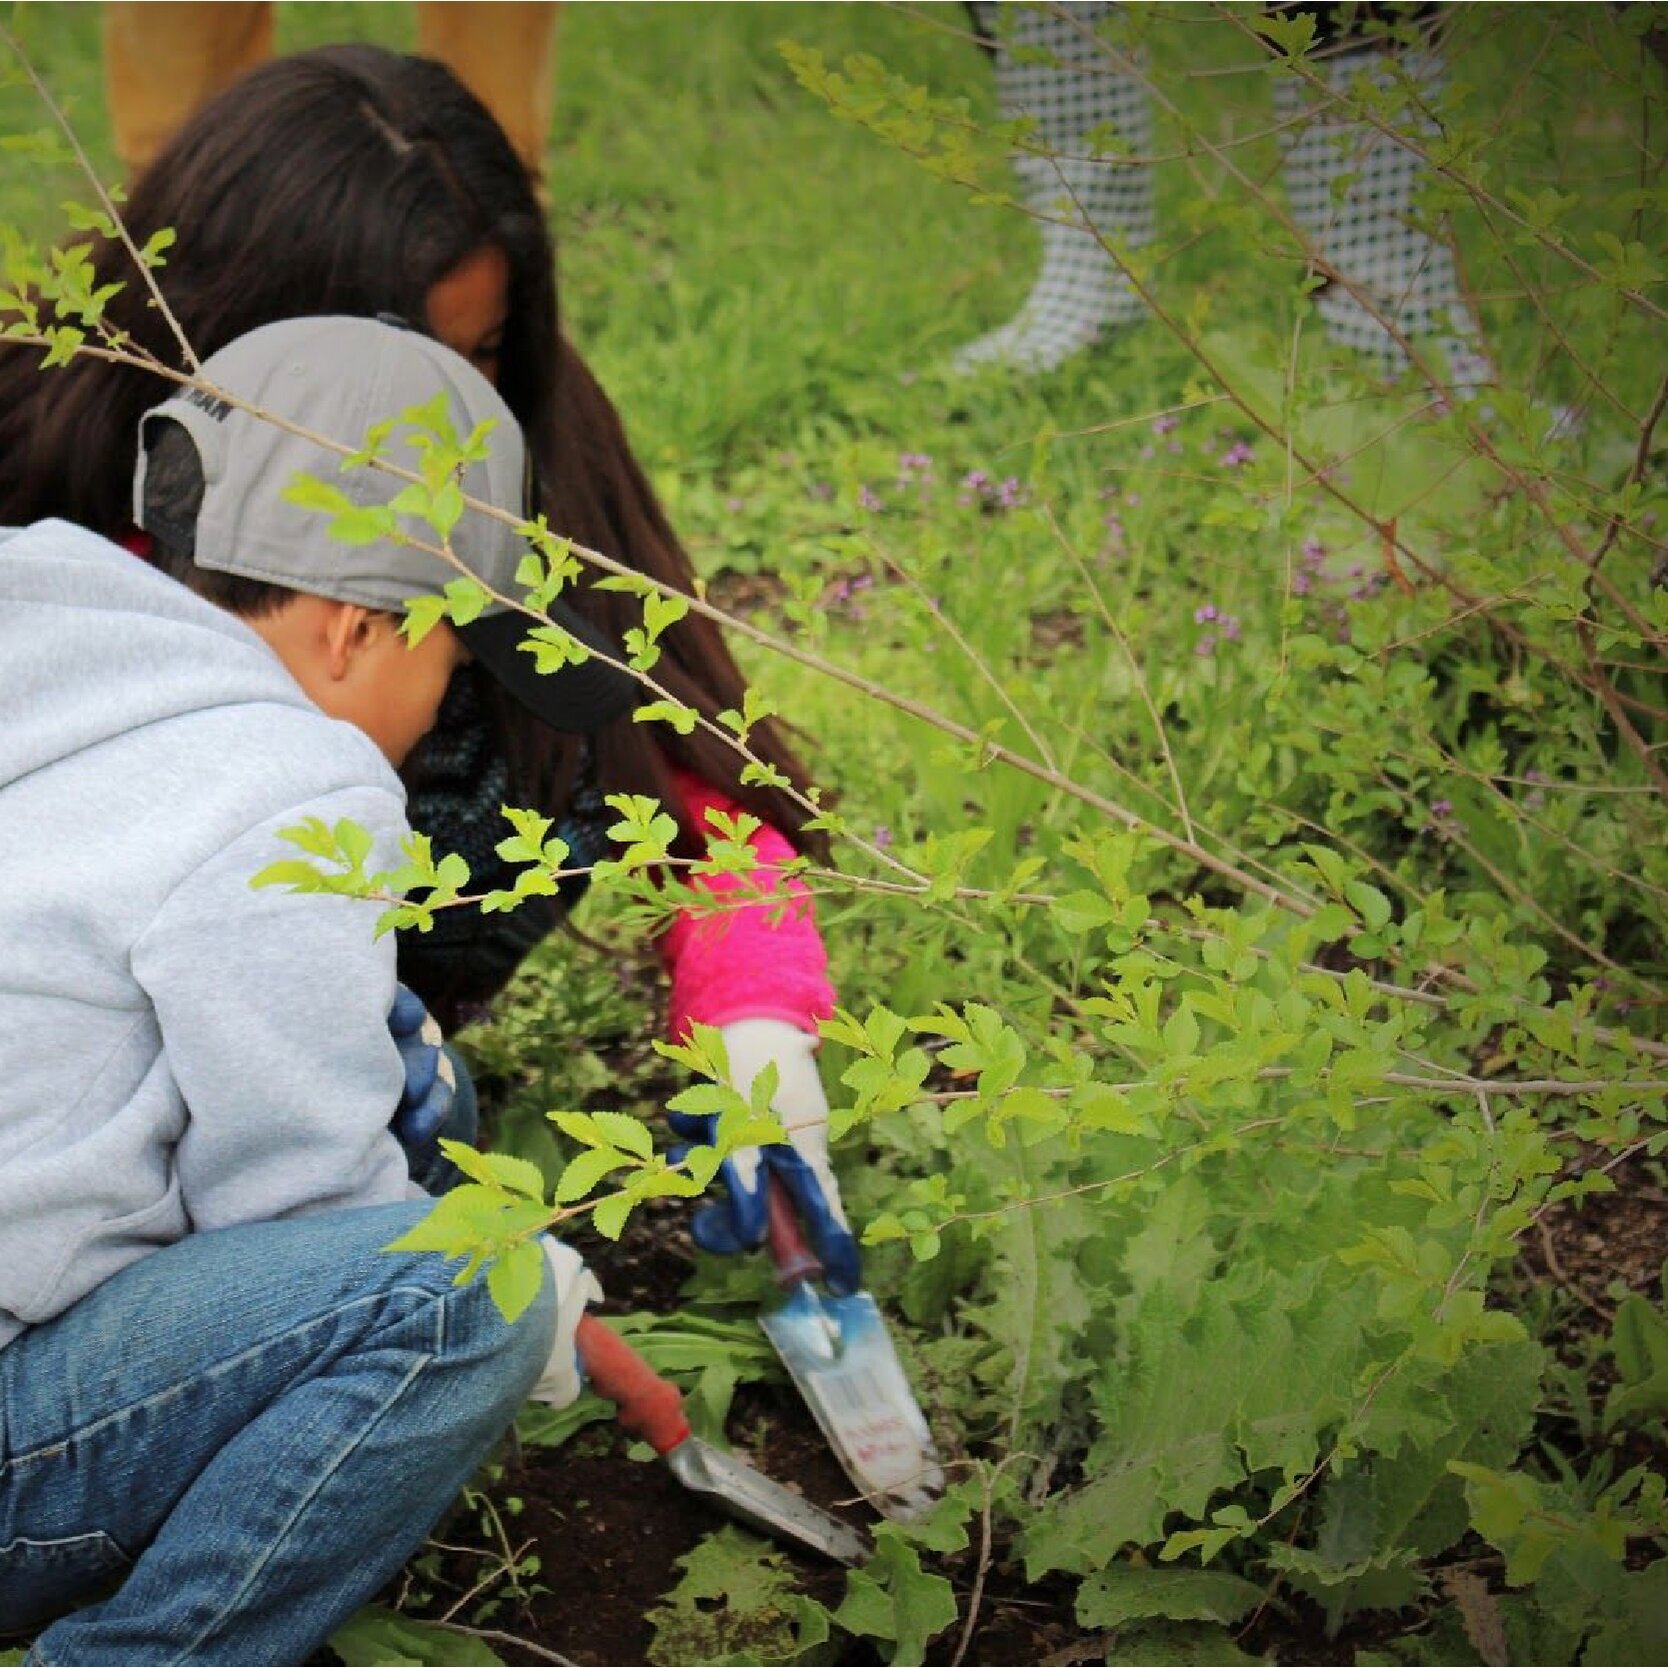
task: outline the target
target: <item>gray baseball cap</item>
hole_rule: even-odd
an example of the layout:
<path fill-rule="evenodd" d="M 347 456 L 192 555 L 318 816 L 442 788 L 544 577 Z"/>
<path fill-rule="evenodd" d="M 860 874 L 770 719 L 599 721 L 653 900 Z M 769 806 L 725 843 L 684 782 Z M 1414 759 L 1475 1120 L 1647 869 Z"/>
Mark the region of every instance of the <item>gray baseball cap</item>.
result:
<path fill-rule="evenodd" d="M 374 467 L 339 472 L 340 455 L 198 389 L 186 388 L 142 416 L 134 499 L 134 522 L 145 528 L 146 429 L 164 420 L 179 424 L 193 439 L 205 478 L 201 510 L 191 530 L 154 527 L 159 534 L 189 532 L 198 566 L 396 614 L 415 596 L 438 593 L 459 576 L 455 568 L 430 552 L 385 539 L 352 546 L 327 536 L 325 516 L 286 499 L 284 489 L 300 474 L 330 479 L 358 506 L 387 505 L 407 483 Z M 470 465 L 460 482 L 464 494 L 521 516 L 528 513 L 529 476 L 523 437 L 514 417 L 492 385 L 452 349 L 397 323 L 346 316 L 285 320 L 252 330 L 202 362 L 203 378 L 225 392 L 329 440 L 359 446 L 373 424 L 444 394 L 450 422 L 461 439 L 487 418 L 494 420 L 487 459 Z M 533 619 L 494 599 L 477 619 L 455 629 L 479 665 L 535 716 L 559 730 L 583 734 L 626 712 L 640 692 L 634 678 L 592 657 L 545 676 L 520 645 Z M 520 600 L 528 593 L 515 574 L 528 548 L 507 524 L 467 509 L 451 533 L 452 551 L 491 591 Z M 554 622 L 588 649 L 620 656 L 605 634 L 559 601 L 549 611 Z M 381 455 L 414 470 L 420 458 L 402 429 Z M 419 521 L 413 534 L 434 543 L 433 531 Z"/>

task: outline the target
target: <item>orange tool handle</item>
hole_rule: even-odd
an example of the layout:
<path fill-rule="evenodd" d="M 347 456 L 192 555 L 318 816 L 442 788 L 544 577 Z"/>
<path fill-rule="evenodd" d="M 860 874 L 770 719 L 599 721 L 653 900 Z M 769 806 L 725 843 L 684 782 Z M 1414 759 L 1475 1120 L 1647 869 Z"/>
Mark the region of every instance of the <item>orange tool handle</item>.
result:
<path fill-rule="evenodd" d="M 691 1434 L 678 1387 L 658 1375 L 626 1341 L 597 1318 L 587 1314 L 577 1323 L 575 1344 L 591 1385 L 599 1395 L 616 1404 L 618 1424 L 630 1434 L 647 1440 L 658 1454 L 665 1455 L 682 1444 Z"/>
<path fill-rule="evenodd" d="M 822 1263 L 803 1238 L 790 1195 L 781 1181 L 773 1175 L 768 1178 L 768 1215 L 767 1242 L 774 1265 L 778 1285 L 785 1289 L 803 1281 L 818 1279 L 824 1272 Z"/>

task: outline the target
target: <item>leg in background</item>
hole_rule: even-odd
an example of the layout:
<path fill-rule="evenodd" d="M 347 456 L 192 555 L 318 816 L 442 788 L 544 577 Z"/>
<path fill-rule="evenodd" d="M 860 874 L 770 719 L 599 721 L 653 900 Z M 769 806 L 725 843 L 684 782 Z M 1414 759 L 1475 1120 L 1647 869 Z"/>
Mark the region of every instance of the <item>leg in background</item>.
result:
<path fill-rule="evenodd" d="M 1372 304 L 1404 337 L 1426 339 L 1441 349 L 1441 368 L 1448 386 L 1465 393 L 1493 379 L 1493 368 L 1480 349 L 1477 326 L 1460 293 L 1452 248 L 1417 226 L 1416 199 L 1427 168 L 1419 154 L 1339 107 L 1321 103 L 1308 123 L 1281 133 L 1286 185 L 1293 217 L 1318 256 L 1371 298 Z M 1325 61 L 1322 72 L 1330 95 L 1343 94 L 1360 75 L 1387 86 L 1399 67 L 1410 77 L 1423 103 L 1439 91 L 1445 67 L 1435 50 L 1420 47 L 1397 58 L 1383 47 L 1362 44 Z M 1333 341 L 1377 357 L 1391 370 L 1404 369 L 1407 356 L 1383 323 L 1336 281 L 1318 293 L 1315 306 Z M 1294 75 L 1276 82 L 1276 113 L 1283 122 L 1299 116 L 1313 101 Z"/>
<path fill-rule="evenodd" d="M 143 171 L 188 117 L 207 99 L 273 54 L 274 36 L 273 6 L 262 1 L 226 0 L 213 4 L 108 0 L 103 15 L 104 57 L 108 105 L 117 152 L 130 178 Z"/>
<path fill-rule="evenodd" d="M 1041 219 L 1042 267 L 1030 293 L 1014 319 L 959 351 L 953 364 L 963 371 L 994 361 L 1027 370 L 1049 370 L 1094 341 L 1105 329 L 1141 318 L 1144 309 L 1133 287 L 1095 235 L 1122 235 L 1135 248 L 1154 236 L 1151 167 L 1145 163 L 1090 159 L 1086 133 L 1109 123 L 1137 157 L 1151 153 L 1152 108 L 1140 76 L 1119 70 L 1092 35 L 1095 23 L 1114 9 L 1103 0 L 1068 7 L 1014 10 L 1011 35 L 997 39 L 996 74 L 1002 117 L 1011 121 L 1028 115 L 1037 122 L 1036 136 L 1055 156 L 1020 156 L 1014 161 L 1026 206 Z M 973 8 L 986 32 L 995 35 L 999 6 L 986 3 Z M 1050 62 L 1022 61 L 1029 49 L 1049 53 Z"/>
<path fill-rule="evenodd" d="M 525 3 L 458 3 L 454 0 L 418 0 L 418 53 L 442 61 L 482 102 L 505 131 L 517 153 L 542 188 L 545 146 L 553 113 L 556 42 L 560 5 L 542 0 Z"/>

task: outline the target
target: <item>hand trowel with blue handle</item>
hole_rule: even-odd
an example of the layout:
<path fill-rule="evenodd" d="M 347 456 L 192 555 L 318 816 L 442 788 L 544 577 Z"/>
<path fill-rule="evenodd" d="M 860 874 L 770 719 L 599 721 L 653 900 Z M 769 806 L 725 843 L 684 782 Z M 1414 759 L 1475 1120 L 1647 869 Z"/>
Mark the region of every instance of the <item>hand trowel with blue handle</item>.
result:
<path fill-rule="evenodd" d="M 878 1306 L 866 1290 L 837 1297 L 821 1281 L 822 1265 L 801 1234 L 788 1192 L 774 1176 L 768 1184 L 768 1246 L 786 1302 L 762 1315 L 761 1324 L 849 1477 L 877 1511 L 904 1522 L 930 1509 L 944 1492 L 944 1477 L 928 1426 L 906 1377 Z"/>

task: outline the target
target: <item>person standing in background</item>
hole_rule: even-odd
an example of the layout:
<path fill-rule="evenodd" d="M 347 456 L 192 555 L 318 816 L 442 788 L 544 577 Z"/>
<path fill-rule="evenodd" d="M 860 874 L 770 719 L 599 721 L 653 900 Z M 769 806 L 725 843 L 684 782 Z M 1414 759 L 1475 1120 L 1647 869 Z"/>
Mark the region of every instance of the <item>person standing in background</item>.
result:
<path fill-rule="evenodd" d="M 1338 102 L 1361 75 L 1380 86 L 1405 73 L 1425 107 L 1441 88 L 1446 66 L 1433 27 L 1440 7 L 1309 5 L 1275 7 L 1316 17 L 1316 88 L 1289 74 L 1276 82 L 1275 107 L 1289 212 L 1317 271 L 1337 273 L 1316 295 L 1316 310 L 1331 340 L 1376 358 L 1392 374 L 1405 368 L 1406 356 L 1384 319 L 1403 337 L 1432 340 L 1442 350 L 1447 386 L 1465 392 L 1494 379 L 1473 317 L 1460 292 L 1452 249 L 1417 225 L 1414 208 L 1428 166 L 1413 148 L 1353 118 Z M 1098 37 L 1097 27 L 1119 10 L 1114 0 L 1008 8 L 996 0 L 968 5 L 982 39 L 992 46 L 1002 119 L 1031 118 L 1048 155 L 1022 155 L 1014 161 L 1026 207 L 1040 219 L 1043 265 L 1016 317 L 958 351 L 953 366 L 964 373 L 992 363 L 1026 371 L 1050 371 L 1112 329 L 1139 320 L 1146 310 L 1133 285 L 1101 240 L 1121 239 L 1133 251 L 1153 240 L 1153 119 L 1146 75 Z M 1419 23 L 1417 44 L 1398 47 L 1367 26 L 1377 19 Z M 1096 158 L 1090 135 L 1109 125 L 1128 148 L 1128 158 Z"/>
<path fill-rule="evenodd" d="M 104 54 L 107 96 L 116 150 L 130 178 L 142 173 L 197 107 L 274 54 L 275 26 L 272 0 L 221 0 L 215 4 L 112 0 L 104 6 Z M 555 58 L 559 5 L 552 0 L 529 0 L 525 3 L 442 3 L 420 0 L 417 5 L 418 55 L 443 62 L 495 117 L 542 191 L 544 144 L 553 112 Z"/>

